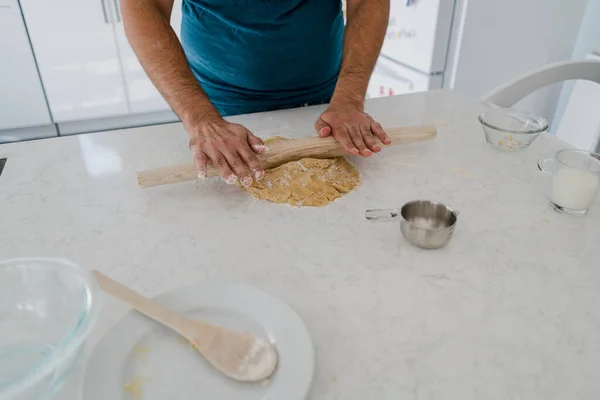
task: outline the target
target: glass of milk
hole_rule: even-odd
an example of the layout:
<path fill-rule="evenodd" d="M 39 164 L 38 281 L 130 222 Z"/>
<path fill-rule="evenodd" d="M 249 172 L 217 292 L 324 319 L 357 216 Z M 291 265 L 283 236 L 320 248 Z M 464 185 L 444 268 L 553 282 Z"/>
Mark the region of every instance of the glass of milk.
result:
<path fill-rule="evenodd" d="M 600 187 L 600 155 L 586 151 L 569 149 L 557 152 L 553 158 L 541 159 L 538 163 L 538 167 L 541 171 L 552 175 L 552 185 L 550 203 L 555 210 L 568 214 L 581 216 L 586 214 L 594 202 Z"/>

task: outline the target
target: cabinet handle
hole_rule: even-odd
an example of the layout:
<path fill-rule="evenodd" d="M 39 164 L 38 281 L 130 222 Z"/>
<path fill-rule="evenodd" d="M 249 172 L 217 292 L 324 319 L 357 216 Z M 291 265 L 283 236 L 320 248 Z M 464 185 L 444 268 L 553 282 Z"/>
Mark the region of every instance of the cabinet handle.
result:
<path fill-rule="evenodd" d="M 121 16 L 120 12 L 119 1 L 117 0 L 113 0 L 115 9 L 116 16 L 117 22 L 121 22 Z"/>
<path fill-rule="evenodd" d="M 106 7 L 104 1 L 105 0 L 100 0 L 102 8 L 104 20 L 105 24 L 108 24 L 109 22 Z"/>

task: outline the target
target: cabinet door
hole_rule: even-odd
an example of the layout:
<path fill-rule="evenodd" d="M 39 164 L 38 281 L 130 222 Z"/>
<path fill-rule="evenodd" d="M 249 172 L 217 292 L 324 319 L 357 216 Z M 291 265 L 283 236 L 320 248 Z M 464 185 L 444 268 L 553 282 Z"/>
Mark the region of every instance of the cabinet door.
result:
<path fill-rule="evenodd" d="M 21 4 L 48 99 L 53 119 L 57 122 L 62 122 L 122 115 L 128 113 L 128 106 L 122 72 L 119 61 L 112 19 L 106 0 L 21 0 Z"/>
<path fill-rule="evenodd" d="M 146 74 L 129 44 L 125 34 L 120 13 L 118 0 L 112 4 L 116 17 L 116 21 L 115 30 L 117 37 L 118 48 L 122 63 L 126 88 L 130 104 L 130 113 L 143 113 L 170 110 L 169 104 L 165 101 Z M 173 11 L 171 19 L 174 30 L 178 35 L 180 34 L 181 14 L 181 0 L 176 0 L 174 4 Z"/>
<path fill-rule="evenodd" d="M 33 126 L 48 125 L 52 123 L 35 63 L 20 10 L 17 0 L 0 0 L 0 52 L 2 61 L 0 61 L 0 130 Z"/>

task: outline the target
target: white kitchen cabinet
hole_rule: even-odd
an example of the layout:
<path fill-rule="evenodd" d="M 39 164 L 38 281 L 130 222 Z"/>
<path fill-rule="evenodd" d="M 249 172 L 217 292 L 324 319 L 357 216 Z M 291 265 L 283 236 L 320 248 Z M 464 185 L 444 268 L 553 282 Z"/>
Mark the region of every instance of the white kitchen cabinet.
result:
<path fill-rule="evenodd" d="M 116 0 L 114 4 L 115 27 L 118 49 L 121 60 L 129 103 L 130 109 L 130 113 L 145 113 L 170 110 L 169 106 L 146 74 L 129 44 L 126 37 L 120 13 L 118 0 Z M 176 0 L 174 4 L 171 22 L 175 31 L 179 36 L 181 23 L 181 8 L 182 0 Z"/>
<path fill-rule="evenodd" d="M 15 130 L 19 128 L 28 127 L 50 126 L 52 122 L 36 66 L 19 5 L 17 0 L 0 0 L 0 130 Z M 33 131 L 42 132 L 38 129 L 34 129 L 30 132 L 20 131 L 29 138 L 37 137 L 37 135 L 31 136 Z M 52 130 L 43 130 L 51 135 Z M 19 139 L 15 135 L 14 140 Z M 0 136 L 0 141 L 4 141 Z"/>
<path fill-rule="evenodd" d="M 168 105 L 154 86 L 146 74 L 129 44 L 125 34 L 118 2 L 113 6 L 115 18 L 115 27 L 116 41 L 121 62 L 129 103 L 130 113 L 140 113 L 156 111 L 168 109 Z"/>
<path fill-rule="evenodd" d="M 21 4 L 27 24 L 53 118 L 57 122 L 73 121 L 123 115 L 129 112 L 123 74 L 118 54 L 109 0 L 21 0 Z"/>

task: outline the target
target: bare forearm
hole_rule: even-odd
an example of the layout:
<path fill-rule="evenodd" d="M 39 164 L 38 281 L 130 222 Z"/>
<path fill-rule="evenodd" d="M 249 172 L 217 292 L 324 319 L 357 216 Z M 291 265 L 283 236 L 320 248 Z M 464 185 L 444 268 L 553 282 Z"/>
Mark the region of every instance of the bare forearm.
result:
<path fill-rule="evenodd" d="M 382 46 L 388 22 L 390 0 L 347 0 L 347 22 L 344 39 L 342 64 L 339 79 L 331 103 L 350 103 L 362 109 L 370 76 L 373 70 Z"/>
<path fill-rule="evenodd" d="M 218 113 L 196 80 L 189 67 L 182 47 L 176 35 L 169 22 L 172 6 L 172 0 L 121 0 L 121 6 L 125 30 L 129 42 L 148 76 L 170 105 L 174 112 L 181 118 L 184 123 L 210 116 L 218 116 Z"/>

